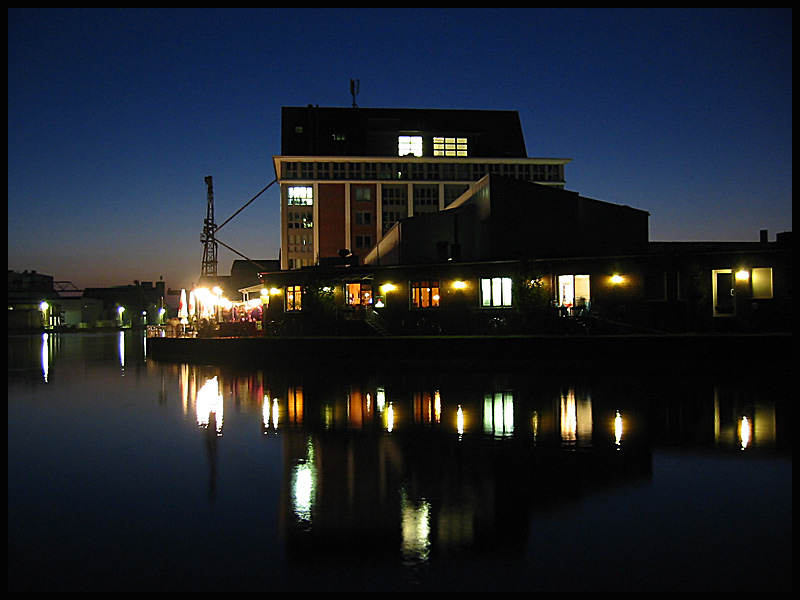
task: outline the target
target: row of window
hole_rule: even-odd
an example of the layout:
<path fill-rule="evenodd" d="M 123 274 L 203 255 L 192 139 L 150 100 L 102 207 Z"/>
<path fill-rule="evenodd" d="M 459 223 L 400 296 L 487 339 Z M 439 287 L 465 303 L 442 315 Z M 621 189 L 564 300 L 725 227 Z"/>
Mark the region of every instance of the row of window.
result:
<path fill-rule="evenodd" d="M 772 268 L 765 267 L 735 272 L 730 269 L 713 270 L 712 275 L 712 290 L 715 313 L 726 314 L 723 309 L 726 302 L 732 302 L 735 287 L 745 285 L 750 288 L 750 297 L 754 300 L 768 300 L 773 298 Z M 579 314 L 591 306 L 592 293 L 589 275 L 568 274 L 556 276 L 556 303 L 570 314 Z M 512 279 L 508 277 L 479 278 L 478 289 L 480 306 L 484 308 L 507 308 L 512 306 Z M 436 280 L 409 281 L 409 307 L 416 309 L 431 309 L 440 307 L 441 294 L 440 282 Z M 372 283 L 351 283 L 346 285 L 346 303 L 351 306 L 372 305 L 375 297 Z M 286 310 L 300 310 L 302 303 L 300 286 L 289 286 L 286 290 Z M 394 301 L 392 296 L 398 292 L 391 286 L 384 286 L 377 298 L 380 306 Z M 646 293 L 648 300 L 667 300 L 666 293 L 658 297 Z M 455 289 L 466 287 L 464 283 L 452 282 Z"/>
<path fill-rule="evenodd" d="M 512 279 L 507 277 L 481 278 L 479 283 L 480 305 L 486 308 L 507 308 L 512 306 Z M 439 280 L 422 280 L 409 282 L 409 297 L 410 307 L 416 309 L 430 309 L 439 307 L 441 297 Z M 372 305 L 375 296 L 372 284 L 366 283 L 350 283 L 345 286 L 346 296 L 345 303 L 350 306 L 363 306 Z M 291 285 L 286 287 L 285 296 L 285 311 L 297 311 L 302 309 L 302 287 L 298 285 Z M 383 306 L 392 292 L 385 291 L 378 298 L 378 306 Z"/>
<path fill-rule="evenodd" d="M 413 202 L 415 206 L 439 206 L 439 185 L 414 185 L 412 191 Z M 287 204 L 291 206 L 310 206 L 314 204 L 313 187 L 309 186 L 288 186 L 287 191 Z M 382 206 L 404 206 L 408 204 L 408 191 L 406 186 L 382 186 Z M 447 206 L 469 189 L 467 185 L 445 186 L 444 193 Z M 357 203 L 369 202 L 372 198 L 371 188 L 355 188 L 354 198 Z"/>
<path fill-rule="evenodd" d="M 564 182 L 563 164 L 558 164 L 523 162 L 507 163 L 494 162 L 490 163 L 440 163 L 432 162 L 418 163 L 396 162 L 356 162 L 311 161 L 307 162 L 282 162 L 282 179 L 335 180 L 416 180 L 439 181 L 477 181 L 489 173 L 528 181 L 543 182 Z"/>
<path fill-rule="evenodd" d="M 466 137 L 441 137 L 437 136 L 432 138 L 432 156 L 468 157 L 468 142 Z M 425 156 L 424 140 L 422 136 L 416 135 L 403 135 L 398 137 L 398 156 Z"/>

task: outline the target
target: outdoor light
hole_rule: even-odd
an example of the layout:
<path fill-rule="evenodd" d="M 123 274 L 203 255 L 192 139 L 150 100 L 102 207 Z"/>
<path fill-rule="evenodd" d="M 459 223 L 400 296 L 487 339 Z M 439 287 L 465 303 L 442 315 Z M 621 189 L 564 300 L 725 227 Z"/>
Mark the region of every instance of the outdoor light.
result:
<path fill-rule="evenodd" d="M 393 291 L 397 288 L 394 284 L 388 283 L 381 286 L 381 291 L 385 293 L 388 292 Z"/>
<path fill-rule="evenodd" d="M 752 432 L 750 423 L 747 417 L 743 416 L 741 421 L 740 428 L 740 434 L 741 448 L 745 449 L 749 446 L 751 439 L 751 434 Z"/>
<path fill-rule="evenodd" d="M 270 287 L 269 293 L 272 295 L 278 295 L 281 293 L 279 288 L 272 287 L 271 289 Z"/>
<path fill-rule="evenodd" d="M 622 276 L 618 274 L 614 274 L 611 278 L 612 283 L 616 284 L 620 284 L 624 281 Z"/>
<path fill-rule="evenodd" d="M 741 281 L 743 282 L 748 280 L 749 278 L 749 273 L 750 272 L 745 269 L 739 269 L 741 270 L 737 271 L 735 276 L 737 281 Z"/>
<path fill-rule="evenodd" d="M 47 311 L 49 307 L 48 303 L 46 301 L 42 301 L 39 306 L 39 309 L 42 311 Z"/>
<path fill-rule="evenodd" d="M 458 280 L 460 281 L 454 281 L 453 286 L 456 289 L 465 289 L 467 284 L 465 283 L 467 282 L 462 281 Z"/>

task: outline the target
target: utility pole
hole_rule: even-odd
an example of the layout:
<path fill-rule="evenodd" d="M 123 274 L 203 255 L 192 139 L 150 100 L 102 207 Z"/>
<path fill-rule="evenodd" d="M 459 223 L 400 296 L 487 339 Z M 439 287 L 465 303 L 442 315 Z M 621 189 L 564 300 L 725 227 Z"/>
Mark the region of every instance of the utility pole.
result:
<path fill-rule="evenodd" d="M 217 278 L 217 253 L 218 245 L 215 237 L 217 228 L 214 216 L 214 204 L 212 176 L 208 176 L 204 178 L 207 186 L 207 212 L 201 237 L 204 248 L 203 258 L 201 270 L 201 278 Z"/>

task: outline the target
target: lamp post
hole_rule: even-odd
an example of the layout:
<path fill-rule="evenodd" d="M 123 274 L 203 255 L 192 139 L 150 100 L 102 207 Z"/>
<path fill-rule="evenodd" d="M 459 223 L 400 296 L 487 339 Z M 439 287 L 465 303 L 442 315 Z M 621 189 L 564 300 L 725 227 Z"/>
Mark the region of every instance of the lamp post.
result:
<path fill-rule="evenodd" d="M 39 306 L 39 310 L 41 311 L 42 315 L 42 325 L 44 329 L 49 329 L 49 312 L 50 306 L 46 301 L 42 301 Z"/>

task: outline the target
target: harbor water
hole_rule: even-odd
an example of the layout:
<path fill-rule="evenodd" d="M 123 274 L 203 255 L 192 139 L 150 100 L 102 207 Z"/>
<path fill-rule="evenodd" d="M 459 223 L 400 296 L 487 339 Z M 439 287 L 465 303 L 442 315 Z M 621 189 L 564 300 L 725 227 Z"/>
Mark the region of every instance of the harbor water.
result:
<path fill-rule="evenodd" d="M 322 359 L 272 366 L 268 356 L 244 366 L 153 360 L 141 332 L 8 335 L 8 591 L 498 591 L 791 591 L 792 459 L 789 374 L 784 367 L 759 362 L 733 369 L 617 362 L 591 369 L 574 360 L 517 364 L 401 363 L 360 367 L 357 355 L 331 369 Z"/>

